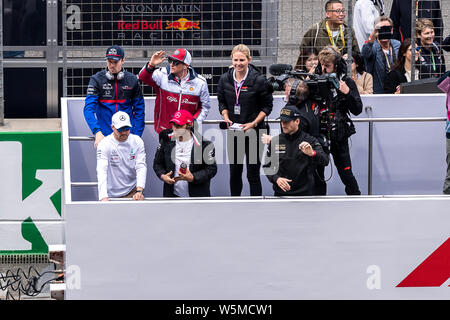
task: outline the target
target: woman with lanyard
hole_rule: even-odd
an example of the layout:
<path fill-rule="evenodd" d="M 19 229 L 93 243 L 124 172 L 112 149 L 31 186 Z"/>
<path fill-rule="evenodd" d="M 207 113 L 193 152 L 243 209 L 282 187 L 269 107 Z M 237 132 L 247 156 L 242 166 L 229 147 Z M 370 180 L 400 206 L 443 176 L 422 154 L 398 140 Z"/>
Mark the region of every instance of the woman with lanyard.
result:
<path fill-rule="evenodd" d="M 416 24 L 416 34 L 418 45 L 416 49 L 419 53 L 419 60 L 418 64 L 419 74 L 419 78 L 422 79 L 434 77 L 435 78 L 439 77 L 446 72 L 445 61 L 440 45 L 434 41 L 435 36 L 433 23 L 427 19 L 419 19 Z"/>
<path fill-rule="evenodd" d="M 246 157 L 246 167 L 251 196 L 262 196 L 262 187 L 260 177 L 261 156 L 264 148 L 260 142 L 260 136 L 269 129 L 263 119 L 271 113 L 273 105 L 273 97 L 267 80 L 256 67 L 251 64 L 250 49 L 242 43 L 233 48 L 231 55 L 232 65 L 228 71 L 222 75 L 218 83 L 217 94 L 220 113 L 228 126 L 227 135 L 227 148 L 230 173 L 230 186 L 231 196 L 240 196 L 243 188 L 242 178 L 244 153 Z"/>

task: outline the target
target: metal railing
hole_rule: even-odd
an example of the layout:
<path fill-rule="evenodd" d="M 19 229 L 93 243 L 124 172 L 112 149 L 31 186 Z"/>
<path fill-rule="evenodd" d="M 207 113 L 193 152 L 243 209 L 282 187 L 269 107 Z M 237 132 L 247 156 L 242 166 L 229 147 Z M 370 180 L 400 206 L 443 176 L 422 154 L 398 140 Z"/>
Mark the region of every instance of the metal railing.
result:
<path fill-rule="evenodd" d="M 443 117 L 426 117 L 408 118 L 356 118 L 352 119 L 353 122 L 358 123 L 368 123 L 368 195 L 372 195 L 373 189 L 372 190 L 373 180 L 373 137 L 374 123 L 403 122 L 445 122 L 447 118 Z M 71 187 L 88 187 L 97 186 L 97 182 L 71 182 Z M 81 136 L 69 136 L 69 141 L 94 141 L 95 137 Z M 202 124 L 218 124 L 224 120 L 204 120 Z M 280 120 L 273 119 L 268 119 L 267 122 L 270 123 L 280 123 Z M 150 125 L 154 124 L 154 121 L 145 121 L 145 125 Z M 370 108 L 369 106 L 365 108 Z"/>

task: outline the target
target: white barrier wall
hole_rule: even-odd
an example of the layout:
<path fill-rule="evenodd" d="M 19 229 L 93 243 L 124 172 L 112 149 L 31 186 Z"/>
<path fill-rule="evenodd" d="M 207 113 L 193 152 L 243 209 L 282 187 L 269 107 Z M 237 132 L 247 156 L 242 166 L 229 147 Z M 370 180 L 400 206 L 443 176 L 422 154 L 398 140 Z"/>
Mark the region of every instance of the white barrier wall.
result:
<path fill-rule="evenodd" d="M 271 198 L 271 187 L 263 176 L 265 197 L 230 199 L 217 198 L 132 201 L 114 201 L 107 203 L 79 200 L 96 200 L 96 187 L 70 187 L 70 181 L 95 181 L 95 154 L 92 142 L 68 141 L 68 136 L 91 136 L 82 116 L 83 101 L 69 98 L 63 105 L 64 196 L 63 217 L 65 221 L 67 299 L 362 299 L 449 299 L 450 257 L 449 210 L 450 200 L 448 196 L 410 196 L 334 197 L 287 199 Z M 444 122 L 375 123 L 373 140 L 374 192 L 378 194 L 440 194 L 445 170 L 445 145 Z M 363 96 L 365 108 L 371 106 L 371 112 L 366 111 L 359 117 L 444 117 L 445 95 L 417 96 Z M 367 192 L 368 146 L 368 123 L 356 123 L 357 134 L 352 137 L 351 148 L 354 171 L 363 192 Z M 212 182 L 213 196 L 228 195 L 227 165 L 220 165 L 218 174 Z M 156 136 L 151 126 L 144 131 L 149 167 L 156 147 Z M 163 185 L 149 169 L 147 196 L 159 196 Z M 335 173 L 329 184 L 329 194 L 343 194 L 343 187 Z M 275 118 L 282 104 L 278 97 L 271 119 Z M 152 119 L 151 100 L 146 100 L 148 121 Z M 208 119 L 220 119 L 214 105 Z M 202 131 L 209 132 L 206 124 Z"/>
<path fill-rule="evenodd" d="M 446 165 L 445 160 L 445 122 L 420 122 L 374 123 L 373 173 L 372 194 L 379 195 L 388 195 L 441 194 Z M 362 114 L 354 118 L 425 117 L 445 117 L 445 95 L 434 94 L 432 95 L 371 95 L 363 96 L 364 109 Z M 70 179 L 74 182 L 96 182 L 95 164 L 96 160 L 92 141 L 70 141 Z M 357 132 L 350 140 L 353 170 L 363 194 L 368 194 L 368 127 L 368 123 L 356 123 Z M 217 130 L 218 125 L 206 124 L 202 127 L 204 135 L 215 142 L 218 165 L 218 172 L 211 183 L 211 192 L 213 196 L 229 196 L 228 170 L 225 147 L 225 132 Z M 144 131 L 143 137 L 146 146 L 148 169 L 146 197 L 162 197 L 162 183 L 153 172 L 152 165 L 158 142 L 153 126 L 149 124 Z M 84 99 L 63 99 L 63 113 L 67 111 L 68 136 L 92 136 L 83 116 Z M 333 165 L 327 166 L 326 175 L 328 182 L 328 195 L 345 195 L 344 188 Z M 73 200 L 97 200 L 97 187 L 73 187 L 71 195 Z M 217 99 L 213 96 L 211 109 L 207 120 L 221 120 L 217 106 Z M 276 96 L 273 111 L 269 118 L 276 119 L 283 104 L 280 96 Z M 146 121 L 153 120 L 153 109 L 154 99 L 148 98 L 146 102 Z M 263 195 L 273 195 L 272 187 L 266 178 L 262 175 Z M 271 124 L 272 133 L 279 132 L 279 124 Z M 248 184 L 244 183 L 243 195 L 249 195 Z M 246 178 L 244 170 L 243 178 L 245 182 Z"/>
<path fill-rule="evenodd" d="M 449 299 L 450 241 L 449 196 L 405 198 L 358 197 L 354 198 L 237 200 L 231 201 L 206 200 L 202 201 L 190 200 L 130 202 L 125 201 L 108 203 L 76 202 L 65 205 L 67 260 L 68 299 L 168 299 L 172 300 L 225 299 Z M 397 287 L 406 279 L 408 287 Z M 409 276 L 425 260 L 424 266 Z"/>

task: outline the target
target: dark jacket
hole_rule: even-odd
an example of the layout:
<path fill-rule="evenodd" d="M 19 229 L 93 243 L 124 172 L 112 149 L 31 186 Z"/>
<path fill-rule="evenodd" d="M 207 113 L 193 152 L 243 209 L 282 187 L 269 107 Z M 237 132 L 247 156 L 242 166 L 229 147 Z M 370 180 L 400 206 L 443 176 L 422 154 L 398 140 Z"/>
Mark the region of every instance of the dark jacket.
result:
<path fill-rule="evenodd" d="M 314 170 L 317 164 L 324 166 L 328 165 L 329 159 L 327 155 L 323 150 L 321 145 L 317 139 L 299 129 L 297 132 L 292 135 L 282 133 L 272 139 L 268 147 L 265 164 L 263 165 L 265 173 L 269 181 L 273 184 L 274 196 L 307 196 L 313 194 L 314 182 Z M 315 156 L 311 157 L 303 153 L 299 148 L 300 143 L 304 141 L 308 142 L 316 152 Z M 282 191 L 278 186 L 276 182 L 279 177 L 293 180 L 290 183 L 291 189 L 286 192 Z"/>
<path fill-rule="evenodd" d="M 348 94 L 344 94 L 337 89 L 332 89 L 333 92 L 335 92 L 337 97 L 334 102 L 331 112 L 335 113 L 336 110 L 340 110 L 342 113 L 347 114 L 359 115 L 362 111 L 363 104 L 356 84 L 351 78 L 347 76 L 347 65 L 342 57 L 337 63 L 336 77 L 336 81 L 342 80 L 346 83 L 350 90 Z M 316 69 L 316 74 L 322 75 L 322 67 L 320 61 Z M 326 102 L 320 104 L 320 111 L 322 113 L 324 105 L 322 105 Z"/>
<path fill-rule="evenodd" d="M 446 70 L 445 61 L 442 50 L 440 50 L 439 44 L 433 43 L 432 47 L 429 49 L 420 46 L 416 46 L 419 51 L 419 61 L 415 64 L 419 70 L 419 79 L 432 78 L 430 77 L 438 78 L 444 74 Z M 433 63 L 433 57 L 434 59 L 434 66 Z"/>
<path fill-rule="evenodd" d="M 363 104 L 356 84 L 355 82 L 338 68 L 338 78 L 346 83 L 350 90 L 347 94 L 342 93 L 339 89 L 331 89 L 332 95 L 335 97 L 330 105 L 325 99 L 320 105 L 320 123 L 321 121 L 320 129 L 322 134 L 328 139 L 330 143 L 339 142 L 335 137 L 339 137 L 342 139 L 349 136 L 346 129 L 344 135 L 342 130 L 334 130 L 331 124 L 337 122 L 330 120 L 334 118 L 336 121 L 336 117 L 339 113 L 339 118 L 345 120 L 346 123 L 351 123 L 350 114 L 359 115 L 362 111 Z M 349 128 L 349 126 L 337 126 L 340 128 Z M 343 133 L 338 135 L 330 131 Z M 317 69 L 320 73 L 320 62 Z M 339 123 L 343 123 L 340 120 Z"/>
<path fill-rule="evenodd" d="M 361 98 L 358 90 L 356 84 L 350 77 L 344 76 L 343 79 L 351 91 L 347 94 L 344 94 L 338 91 L 338 98 L 337 109 L 348 115 L 350 113 L 356 116 L 360 114 L 362 111 L 363 106 Z"/>
<path fill-rule="evenodd" d="M 267 116 L 271 113 L 273 105 L 273 97 L 266 78 L 259 71 L 255 66 L 248 64 L 249 71 L 247 77 L 244 82 L 239 97 L 240 111 L 240 115 L 236 115 L 234 112 L 234 107 L 236 103 L 236 95 L 233 76 L 233 72 L 234 68 L 230 68 L 227 72 L 222 75 L 218 83 L 217 94 L 219 109 L 220 114 L 225 109 L 227 109 L 230 120 L 234 123 L 240 123 L 242 124 L 254 121 L 260 112 L 263 111 Z M 265 128 L 265 124 L 262 120 L 256 128 Z"/>
<path fill-rule="evenodd" d="M 300 115 L 300 122 L 299 126 L 302 131 L 316 138 L 320 137 L 320 129 L 319 106 L 312 101 L 308 99 L 297 105 Z"/>
<path fill-rule="evenodd" d="M 115 77 L 111 80 L 107 78 L 105 69 L 94 74 L 90 79 L 85 100 L 84 115 L 86 121 L 93 134 L 99 131 L 105 136 L 112 134 L 111 121 L 112 115 L 118 111 L 124 111 L 129 115 L 132 127 L 131 133 L 141 136 L 145 127 L 145 105 L 140 85 L 135 75 L 127 71 L 123 71 L 123 77 Z"/>
<path fill-rule="evenodd" d="M 443 40 L 442 45 L 442 49 L 446 51 L 450 51 L 450 35 L 448 36 Z"/>
<path fill-rule="evenodd" d="M 402 83 L 403 83 L 407 82 L 407 79 L 405 75 L 406 70 L 402 67 L 401 69 L 394 69 L 390 71 L 386 77 L 384 85 L 384 93 L 388 94 L 392 94 L 396 92 L 397 91 L 397 87 Z"/>
<path fill-rule="evenodd" d="M 217 167 L 215 159 L 215 151 L 213 143 L 204 139 L 198 135 L 193 136 L 194 142 L 191 155 L 191 162 L 189 166 L 189 169 L 194 177 L 193 182 L 188 183 L 189 195 L 191 197 L 210 197 L 210 180 L 217 174 Z M 160 145 L 157 150 L 153 164 L 153 168 L 157 176 L 160 178 L 162 174 L 166 174 L 171 171 L 175 173 L 175 164 L 172 159 L 172 150 L 176 145 L 176 141 L 171 139 L 172 129 L 163 130 L 159 135 Z M 173 184 L 171 185 L 164 183 L 163 192 L 163 197 L 175 197 Z"/>
<path fill-rule="evenodd" d="M 319 52 L 325 47 L 332 44 L 329 37 L 326 26 L 326 19 L 314 24 L 304 35 L 300 45 L 300 54 L 297 60 L 295 68 L 298 69 L 302 69 L 301 61 L 304 57 L 301 56 L 304 49 L 308 49 L 315 48 Z M 345 46 L 340 36 L 337 41 L 336 45 L 340 51 L 341 55 L 347 53 L 348 37 L 348 31 L 351 30 L 352 36 L 352 52 L 360 53 L 359 46 L 353 29 L 348 27 L 348 26 L 345 22 L 343 25 L 343 30 Z"/>
<path fill-rule="evenodd" d="M 390 17 L 393 21 L 394 31 L 394 38 L 400 41 L 411 37 L 411 15 L 415 13 L 415 6 L 413 12 L 412 8 L 412 4 L 411 0 L 393 0 L 390 13 Z M 425 18 L 431 20 L 433 23 L 437 41 L 441 44 L 443 35 L 442 32 L 444 27 L 443 24 L 441 9 L 439 0 L 420 0 L 418 9 L 418 19 Z"/>

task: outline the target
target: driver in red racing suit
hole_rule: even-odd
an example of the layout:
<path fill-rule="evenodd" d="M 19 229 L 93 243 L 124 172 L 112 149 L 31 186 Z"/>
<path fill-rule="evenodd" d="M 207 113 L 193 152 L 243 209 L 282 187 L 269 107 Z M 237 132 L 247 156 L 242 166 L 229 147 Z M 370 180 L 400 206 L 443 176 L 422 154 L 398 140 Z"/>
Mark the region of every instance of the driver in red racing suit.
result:
<path fill-rule="evenodd" d="M 166 58 L 165 51 L 159 51 L 153 54 L 150 60 L 142 69 L 139 74 L 139 79 L 144 83 L 154 88 L 156 92 L 156 98 L 154 111 L 155 131 L 158 133 L 171 127 L 169 122 L 177 111 L 182 109 L 190 112 L 195 120 L 200 123 L 206 118 L 210 108 L 210 99 L 208 87 L 205 79 L 201 76 L 197 74 L 191 66 L 192 59 L 190 53 L 185 49 L 180 48 L 174 51 L 172 55 Z M 170 65 L 165 68 L 156 68 L 159 64 L 167 59 Z"/>

